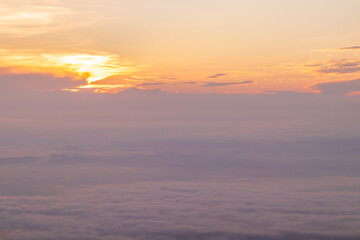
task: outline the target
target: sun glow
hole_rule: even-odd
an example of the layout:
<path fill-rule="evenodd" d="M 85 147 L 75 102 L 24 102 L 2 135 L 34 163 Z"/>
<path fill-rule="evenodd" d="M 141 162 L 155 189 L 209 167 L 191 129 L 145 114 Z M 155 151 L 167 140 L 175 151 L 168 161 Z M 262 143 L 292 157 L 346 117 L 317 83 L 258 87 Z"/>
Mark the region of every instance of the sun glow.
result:
<path fill-rule="evenodd" d="M 123 60 L 116 55 L 106 53 L 92 54 L 71 53 L 65 54 L 41 54 L 32 52 L 22 53 L 20 54 L 3 50 L 0 57 L 0 63 L 12 72 L 19 73 L 40 73 L 51 74 L 58 77 L 64 77 L 68 76 L 72 77 L 75 81 L 80 80 L 86 80 L 88 86 L 97 81 L 105 79 L 111 76 L 125 76 L 136 71 L 136 67 L 130 66 L 131 64 Z"/>
<path fill-rule="evenodd" d="M 72 55 L 56 56 L 46 55 L 46 58 L 50 59 L 54 62 L 58 62 L 59 66 L 65 69 L 70 72 L 75 73 L 79 77 L 86 79 L 89 84 L 96 81 L 104 79 L 110 76 L 119 75 L 130 72 L 130 67 L 124 66 L 120 61 L 120 60 L 111 55 L 103 56 L 97 55 L 79 54 L 77 55 Z"/>
<path fill-rule="evenodd" d="M 123 90 L 133 87 L 135 86 L 129 83 L 125 83 L 123 84 L 111 84 L 107 85 L 99 84 L 92 84 L 81 86 L 75 89 L 64 89 L 62 90 L 75 92 L 79 91 L 89 89 L 96 93 L 116 93 Z"/>

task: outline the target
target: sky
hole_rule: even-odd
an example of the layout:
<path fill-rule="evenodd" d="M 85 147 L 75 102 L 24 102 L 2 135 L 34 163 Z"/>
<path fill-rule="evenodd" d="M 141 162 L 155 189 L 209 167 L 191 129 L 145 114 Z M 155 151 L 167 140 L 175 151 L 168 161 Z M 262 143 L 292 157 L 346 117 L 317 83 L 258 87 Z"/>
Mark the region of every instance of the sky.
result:
<path fill-rule="evenodd" d="M 91 91 L 112 93 L 133 87 L 148 89 L 158 88 L 168 92 L 199 93 L 263 93 L 269 91 L 290 91 L 313 92 L 312 86 L 322 82 L 328 82 L 352 80 L 357 78 L 360 70 L 360 56 L 358 23 L 360 19 L 358 12 L 360 5 L 358 0 L 323 0 L 315 1 L 258 0 L 254 1 L 216 0 L 176 1 L 154 0 L 150 1 L 140 0 L 110 0 L 100 1 L 96 0 L 78 1 L 3 0 L 1 4 L 0 31 L 0 60 L 3 72 L 34 74 L 45 74 L 71 78 L 75 83 L 59 88 L 55 86 L 45 90 Z"/>
<path fill-rule="evenodd" d="M 0 240 L 302 240 L 360 240 L 360 127 L 360 28 L 360 2 L 356 0 L 251 0 L 168 0 L 1 0 L 0 5 Z"/>

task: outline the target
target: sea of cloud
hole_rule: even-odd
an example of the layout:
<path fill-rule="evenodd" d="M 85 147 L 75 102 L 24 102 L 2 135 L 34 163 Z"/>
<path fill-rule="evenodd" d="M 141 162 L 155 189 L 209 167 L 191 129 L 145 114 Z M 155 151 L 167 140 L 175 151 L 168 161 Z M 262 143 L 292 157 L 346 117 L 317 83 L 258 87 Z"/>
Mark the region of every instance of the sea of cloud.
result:
<path fill-rule="evenodd" d="M 107 94 L 57 92 L 34 92 L 3 90 L 0 96 L 1 111 L 0 146 L 0 239 L 22 240 L 41 239 L 177 240 L 184 239 L 305 240 L 309 239 L 322 240 L 359 239 L 360 213 L 360 157 L 359 98 L 331 94 L 279 93 L 252 95 L 198 95 L 170 94 L 159 91 L 142 91 Z"/>

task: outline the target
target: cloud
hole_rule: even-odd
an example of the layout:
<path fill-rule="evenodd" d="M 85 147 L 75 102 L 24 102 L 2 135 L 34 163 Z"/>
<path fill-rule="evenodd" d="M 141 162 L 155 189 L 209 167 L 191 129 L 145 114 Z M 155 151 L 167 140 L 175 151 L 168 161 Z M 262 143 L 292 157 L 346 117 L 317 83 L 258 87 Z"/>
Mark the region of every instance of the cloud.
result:
<path fill-rule="evenodd" d="M 147 82 L 139 84 L 138 86 L 150 86 L 167 85 L 180 85 L 197 84 L 197 82 L 189 81 L 186 82 L 182 81 L 178 81 L 174 82 Z"/>
<path fill-rule="evenodd" d="M 148 90 L 136 88 L 137 87 L 131 87 L 133 88 L 128 88 L 122 91 L 118 92 L 119 95 L 134 96 L 159 96 L 168 95 L 172 95 L 172 93 L 167 92 L 157 88 L 155 89 Z"/>
<path fill-rule="evenodd" d="M 215 74 L 208 77 L 211 78 L 217 78 L 222 77 L 227 75 L 223 73 L 217 73 L 219 74 Z"/>
<path fill-rule="evenodd" d="M 182 81 L 184 82 L 179 82 L 176 84 L 191 84 L 189 85 L 193 84 L 197 84 L 197 82 L 193 81 Z"/>
<path fill-rule="evenodd" d="M 178 79 L 174 77 L 162 76 L 159 78 L 163 79 L 175 81 Z"/>
<path fill-rule="evenodd" d="M 23 7 L 4 4 L 0 4 L 0 34 L 15 37 L 24 37 L 32 35 L 40 34 L 48 32 L 54 30 L 56 21 L 60 18 L 67 17 L 75 13 L 71 10 L 66 8 L 55 6 L 38 5 L 34 5 L 24 4 Z"/>
<path fill-rule="evenodd" d="M 313 61 L 301 63 L 291 63 L 279 65 L 272 66 L 268 66 L 265 68 L 277 68 L 284 69 L 283 73 L 289 74 L 291 72 L 292 74 L 296 73 L 296 74 L 320 76 L 324 76 L 324 74 L 329 75 L 337 75 L 352 74 L 360 72 L 360 59 L 331 59 L 333 60 Z"/>
<path fill-rule="evenodd" d="M 295 98 L 286 94 L 232 95 L 194 95 L 160 94 L 154 91 L 132 89 L 122 94 L 106 94 L 38 93 L 31 95 L 13 94 L 8 98 L 0 94 L 2 104 L 0 146 L 40 148 L 39 154 L 23 154 L 30 157 L 7 157 L 1 151 L 0 166 L 0 235 L 5 239 L 23 240 L 28 239 L 108 240 L 129 239 L 133 240 L 220 239 L 279 239 L 356 239 L 359 235 L 360 216 L 359 197 L 360 142 L 358 101 L 352 98 L 337 98 L 316 94 Z M 52 155 L 43 153 L 55 148 Z"/>
<path fill-rule="evenodd" d="M 253 81 L 243 81 L 241 82 L 208 82 L 205 84 L 201 86 L 206 87 L 217 87 L 224 86 L 235 85 L 250 84 L 255 82 Z"/>
<path fill-rule="evenodd" d="M 338 75 L 355 73 L 360 72 L 360 60 L 358 59 L 337 59 L 339 60 L 332 59 L 334 60 L 317 61 L 309 62 L 301 64 L 295 64 L 291 65 L 291 64 L 283 67 L 290 69 L 294 69 L 303 73 L 307 74 L 316 75 L 327 74 Z"/>
<path fill-rule="evenodd" d="M 8 238 L 16 240 L 29 239 L 68 239 L 78 240 L 83 239 L 130 239 L 135 240 L 176 239 L 243 239 L 247 240 L 268 239 L 274 240 L 293 239 L 327 239 L 331 240 L 354 239 L 360 235 L 358 228 L 360 223 L 359 208 L 356 204 L 359 196 L 356 188 L 352 190 L 345 187 L 351 182 L 354 187 L 360 187 L 357 178 L 333 178 L 299 180 L 295 179 L 270 179 L 266 178 L 218 179 L 214 181 L 190 181 L 186 180 L 166 181 L 146 181 L 130 182 L 102 184 L 96 181 L 83 181 L 87 185 L 63 186 L 60 193 L 48 195 L 36 195 L 0 196 L 0 233 L 8 234 Z M 92 174 L 94 179 L 107 173 L 104 168 L 93 168 L 94 172 L 89 172 L 89 166 L 82 166 L 62 169 L 56 166 L 41 169 L 42 176 L 47 176 L 44 182 L 46 186 L 53 186 L 57 180 L 50 173 L 65 173 L 66 178 L 84 177 Z M 126 174 L 127 168 L 115 168 L 112 174 Z M 39 179 L 33 176 L 34 183 Z M 115 167 L 109 165 L 108 169 Z M 260 231 L 258 226 L 262 226 Z"/>
<path fill-rule="evenodd" d="M 350 47 L 346 47 L 340 48 L 337 50 L 360 50 L 360 46 L 352 46 Z"/>
<path fill-rule="evenodd" d="M 325 73 L 344 74 L 360 72 L 360 61 L 358 60 L 351 60 L 347 59 L 345 60 L 335 60 L 331 61 L 327 64 L 319 66 L 314 66 L 317 67 L 318 67 L 317 72 L 320 73 Z"/>
<path fill-rule="evenodd" d="M 321 93 L 326 94 L 343 96 L 348 94 L 352 92 L 355 92 L 360 91 L 360 79 L 354 79 L 356 80 L 346 81 L 342 81 L 330 82 L 320 83 L 316 84 L 311 87 L 312 89 L 321 91 Z"/>
<path fill-rule="evenodd" d="M 142 83 L 137 86 L 156 86 L 161 85 L 165 85 L 168 83 L 162 82 L 145 82 L 147 83 Z"/>
<path fill-rule="evenodd" d="M 272 91 L 266 91 L 266 93 L 272 93 L 282 95 L 294 96 L 295 95 L 302 96 L 307 95 L 311 95 L 315 93 L 302 92 L 296 91 L 278 91 L 274 90 Z"/>

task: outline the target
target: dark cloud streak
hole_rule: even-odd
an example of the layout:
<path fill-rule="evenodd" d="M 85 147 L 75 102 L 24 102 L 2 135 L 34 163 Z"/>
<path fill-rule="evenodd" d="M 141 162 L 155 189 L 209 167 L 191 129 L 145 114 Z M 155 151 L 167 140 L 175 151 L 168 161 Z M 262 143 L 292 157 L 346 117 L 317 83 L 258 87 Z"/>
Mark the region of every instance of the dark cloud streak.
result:
<path fill-rule="evenodd" d="M 217 87 L 233 85 L 237 85 L 250 84 L 255 82 L 253 81 L 244 81 L 240 82 L 208 82 L 202 85 L 204 87 Z"/>
<path fill-rule="evenodd" d="M 360 46 L 352 46 L 350 47 L 346 47 L 340 48 L 337 50 L 360 50 Z"/>
<path fill-rule="evenodd" d="M 208 77 L 210 78 L 217 78 L 226 76 L 228 74 L 221 73 L 217 73 L 219 74 L 215 74 Z"/>

